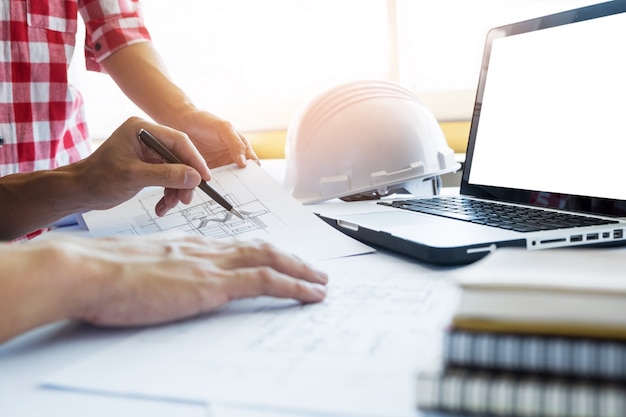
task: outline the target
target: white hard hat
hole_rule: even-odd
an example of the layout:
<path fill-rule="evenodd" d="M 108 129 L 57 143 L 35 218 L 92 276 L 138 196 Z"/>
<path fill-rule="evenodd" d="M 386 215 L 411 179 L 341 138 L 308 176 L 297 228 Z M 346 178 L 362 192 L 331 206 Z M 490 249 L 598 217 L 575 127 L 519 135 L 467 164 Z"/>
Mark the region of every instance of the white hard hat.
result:
<path fill-rule="evenodd" d="M 461 165 L 455 162 L 453 150 L 448 146 L 442 131 L 433 114 L 413 93 L 396 83 L 379 80 L 366 80 L 340 85 L 319 95 L 294 116 L 288 128 L 285 147 L 286 168 L 284 187 L 297 199 L 305 204 L 356 195 L 384 195 L 400 188 L 414 194 L 423 194 L 427 188 L 432 195 L 439 192 L 440 174 L 457 171 Z M 434 190 L 430 182 L 436 183 Z"/>

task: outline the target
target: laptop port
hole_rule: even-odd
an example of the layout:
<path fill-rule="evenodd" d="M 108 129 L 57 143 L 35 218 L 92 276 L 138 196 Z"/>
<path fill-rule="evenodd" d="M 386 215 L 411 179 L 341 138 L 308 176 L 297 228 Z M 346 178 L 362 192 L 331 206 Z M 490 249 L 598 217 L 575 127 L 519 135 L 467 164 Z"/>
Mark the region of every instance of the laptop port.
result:
<path fill-rule="evenodd" d="M 587 234 L 586 237 L 587 240 L 598 240 L 599 236 L 598 233 L 589 233 L 591 234 Z"/>
<path fill-rule="evenodd" d="M 602 234 L 602 238 L 605 239 L 611 238 L 610 237 L 610 232 L 603 232 Z"/>
<path fill-rule="evenodd" d="M 581 242 L 583 239 L 582 235 L 574 235 L 570 237 L 570 241 L 573 242 Z"/>
<path fill-rule="evenodd" d="M 557 238 L 553 239 L 541 240 L 540 243 L 544 245 L 546 244 L 550 244 L 557 243 L 565 242 L 567 240 L 564 238 Z"/>
<path fill-rule="evenodd" d="M 623 229 L 615 229 L 613 232 L 613 238 L 615 239 L 619 239 L 623 238 Z"/>

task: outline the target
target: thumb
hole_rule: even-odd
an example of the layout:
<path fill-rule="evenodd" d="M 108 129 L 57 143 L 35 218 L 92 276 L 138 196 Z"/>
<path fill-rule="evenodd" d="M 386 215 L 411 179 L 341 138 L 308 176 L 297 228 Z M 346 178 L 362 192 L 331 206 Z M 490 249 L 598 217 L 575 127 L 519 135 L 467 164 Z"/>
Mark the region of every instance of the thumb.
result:
<path fill-rule="evenodd" d="M 147 166 L 142 171 L 143 183 L 152 186 L 161 186 L 166 188 L 181 189 L 192 189 L 198 186 L 202 179 L 200 173 L 191 167 L 183 164 L 146 164 Z"/>

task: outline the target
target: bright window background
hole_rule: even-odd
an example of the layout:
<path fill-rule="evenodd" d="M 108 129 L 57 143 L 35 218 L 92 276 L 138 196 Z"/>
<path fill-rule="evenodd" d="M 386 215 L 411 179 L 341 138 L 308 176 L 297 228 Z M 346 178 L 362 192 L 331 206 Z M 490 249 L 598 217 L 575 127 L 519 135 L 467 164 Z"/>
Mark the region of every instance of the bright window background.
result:
<path fill-rule="evenodd" d="M 296 109 L 325 89 L 340 83 L 358 79 L 381 78 L 397 81 L 414 91 L 429 105 L 440 121 L 470 119 L 485 35 L 490 27 L 598 2 L 587 0 L 250 0 L 143 0 L 144 13 L 156 47 L 166 62 L 171 76 L 188 94 L 198 106 L 231 121 L 241 131 L 285 130 Z M 146 116 L 127 99 L 106 75 L 84 71 L 82 52 L 78 46 L 72 70 L 73 78 L 85 96 L 88 120 L 93 138 L 105 138 L 130 115 Z"/>

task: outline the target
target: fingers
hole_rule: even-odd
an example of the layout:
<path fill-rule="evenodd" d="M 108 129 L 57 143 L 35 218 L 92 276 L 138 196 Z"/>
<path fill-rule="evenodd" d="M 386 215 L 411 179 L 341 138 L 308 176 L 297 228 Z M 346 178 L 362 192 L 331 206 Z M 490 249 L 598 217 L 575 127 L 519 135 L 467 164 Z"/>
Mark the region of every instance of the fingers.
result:
<path fill-rule="evenodd" d="M 246 245 L 242 244 L 237 249 L 239 255 L 238 260 L 246 266 L 268 266 L 276 270 L 297 278 L 316 283 L 326 284 L 328 281 L 328 277 L 326 273 L 315 269 L 293 255 L 279 250 L 271 244 L 266 242 L 252 241 Z"/>
<path fill-rule="evenodd" d="M 326 287 L 320 283 L 301 280 L 288 275 L 283 274 L 269 267 L 258 267 L 256 268 L 245 268 L 232 271 L 232 277 L 223 283 L 223 287 L 229 299 L 239 299 L 264 295 L 282 298 L 291 298 L 306 303 L 312 303 L 322 301 L 326 296 Z"/>
<path fill-rule="evenodd" d="M 184 250 L 185 255 L 212 259 L 218 267 L 227 270 L 242 268 L 269 267 L 279 272 L 296 278 L 315 283 L 325 284 L 329 281 L 327 274 L 314 268 L 291 254 L 280 250 L 270 243 L 259 240 L 242 241 L 232 240 L 222 240 L 218 242 L 200 241 L 194 245 L 187 244 Z"/>
<path fill-rule="evenodd" d="M 205 160 L 186 134 L 165 126 L 158 125 L 146 122 L 143 122 L 143 128 L 147 130 L 154 136 L 187 165 L 194 168 L 204 180 L 210 180 L 210 172 Z"/>
<path fill-rule="evenodd" d="M 263 295 L 296 300 L 305 303 L 312 303 L 324 300 L 326 296 L 325 284 L 328 280 L 326 274 L 316 271 L 294 257 L 260 243 L 222 242 L 184 235 L 157 234 L 128 238 L 91 239 L 79 247 L 96 273 L 95 278 L 84 282 L 94 282 L 93 302 L 87 304 L 75 316 L 93 323 L 111 325 L 127 325 L 157 323 L 191 316 L 217 308 L 232 300 L 259 296 Z M 259 264 L 252 266 L 236 266 L 232 268 L 223 268 L 218 262 L 225 257 L 231 258 L 230 265 Z M 244 251 L 235 250 L 241 246 L 252 248 Z M 271 255 L 264 261 L 260 258 L 261 254 Z M 253 256 L 253 260 L 240 259 L 248 255 Z"/>
<path fill-rule="evenodd" d="M 202 179 L 199 172 L 193 168 L 186 165 L 178 164 L 144 164 L 140 169 L 136 169 L 133 173 L 132 180 L 147 186 L 161 186 L 166 188 L 181 189 L 192 189 L 198 186 Z"/>
<path fill-rule="evenodd" d="M 219 136 L 229 149 L 231 156 L 237 165 L 245 168 L 247 159 L 250 159 L 259 164 L 259 159 L 249 142 L 247 138 L 235 129 L 232 124 L 226 121 L 221 121 Z"/>
<path fill-rule="evenodd" d="M 226 274 L 221 286 L 228 300 L 264 295 L 285 298 L 291 298 L 307 303 L 318 302 L 324 299 L 326 295 L 325 285 L 328 281 L 328 275 L 324 272 L 313 268 L 293 255 L 283 252 L 266 242 L 256 241 L 245 242 L 235 241 L 222 244 L 220 249 L 203 255 L 201 241 L 197 240 L 200 244 L 195 245 L 188 241 L 182 251 L 188 256 L 192 256 L 212 259 L 215 265 L 223 269 Z"/>
<path fill-rule="evenodd" d="M 178 193 L 178 197 L 180 201 L 184 204 L 189 204 L 192 202 L 194 194 L 194 189 L 184 189 L 180 190 L 176 190 Z"/>
<path fill-rule="evenodd" d="M 178 189 L 166 188 L 164 191 L 164 195 L 155 207 L 155 212 L 158 216 L 162 217 L 170 210 L 175 207 L 181 202 L 184 204 L 190 204 L 193 199 L 194 193 L 194 189 Z"/>
<path fill-rule="evenodd" d="M 304 302 L 317 302 L 323 300 L 326 295 L 325 285 L 328 281 L 328 276 L 325 272 L 317 270 L 296 257 L 280 250 L 266 242 L 257 240 L 245 242 L 233 240 L 226 241 L 209 240 L 195 236 L 173 236 L 163 243 L 165 250 L 163 254 L 173 254 L 188 259 L 190 263 L 207 266 L 199 269 L 203 274 L 197 278 L 211 285 L 215 285 L 215 279 L 219 281 L 217 288 L 213 287 L 212 295 L 216 296 L 215 291 L 221 292 L 227 300 L 265 295 L 286 298 L 291 298 Z M 171 250 L 174 245 L 177 250 Z"/>
<path fill-rule="evenodd" d="M 106 176 L 110 180 L 106 182 L 98 181 L 95 185 L 100 195 L 99 199 L 111 206 L 127 199 L 146 186 L 160 186 L 180 190 L 189 190 L 195 188 L 201 180 L 210 178 L 210 171 L 204 159 L 186 135 L 175 130 L 148 122 L 139 118 L 134 117 L 129 119 L 113 133 L 111 137 L 94 152 L 83 164 L 91 174 L 87 178 Z M 158 154 L 140 141 L 137 136 L 141 129 L 147 130 L 182 160 L 185 164 L 166 164 Z M 179 198 L 183 201 L 188 201 L 191 194 L 182 191 Z"/>
<path fill-rule="evenodd" d="M 171 205 L 173 204 L 170 202 L 169 203 L 165 196 L 164 197 L 160 199 L 157 203 L 155 207 L 155 214 L 160 217 L 162 217 L 167 214 L 170 209 L 174 208 L 176 204 Z"/>
<path fill-rule="evenodd" d="M 237 132 L 238 135 L 245 147 L 245 159 L 248 159 L 252 160 L 258 165 L 260 165 L 260 160 L 247 138 L 241 134 L 242 133 Z M 237 165 L 243 166 L 241 167 L 245 166 L 245 160 L 244 161 L 244 165 L 239 164 Z"/>

